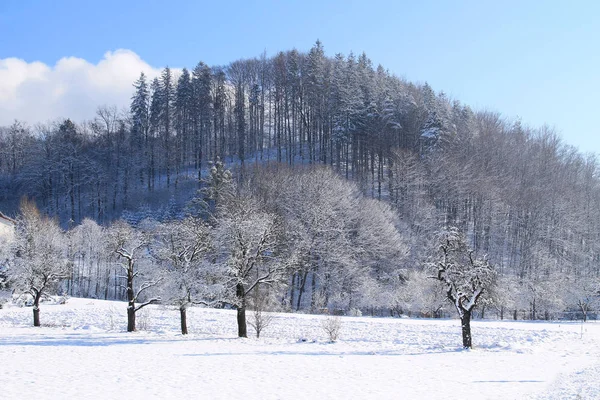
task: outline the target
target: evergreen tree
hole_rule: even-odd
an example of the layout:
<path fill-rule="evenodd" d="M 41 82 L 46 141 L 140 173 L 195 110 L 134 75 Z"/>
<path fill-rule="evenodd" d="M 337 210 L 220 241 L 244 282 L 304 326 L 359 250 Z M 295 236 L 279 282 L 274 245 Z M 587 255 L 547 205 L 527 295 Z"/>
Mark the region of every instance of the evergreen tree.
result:
<path fill-rule="evenodd" d="M 147 144 L 148 139 L 149 121 L 150 111 L 149 113 L 150 98 L 149 89 L 146 80 L 146 75 L 142 72 L 139 78 L 134 84 L 135 92 L 132 98 L 132 102 L 130 107 L 130 111 L 132 118 L 132 132 L 134 137 L 139 138 L 140 147 L 143 144 Z"/>
<path fill-rule="evenodd" d="M 175 96 L 175 87 L 171 71 L 169 67 L 166 67 L 161 74 L 160 85 L 160 118 L 162 129 L 162 148 L 164 152 L 163 157 L 163 165 L 165 170 L 167 187 L 170 186 L 173 159 L 172 161 L 172 139 L 173 134 L 172 127 L 173 105 Z"/>

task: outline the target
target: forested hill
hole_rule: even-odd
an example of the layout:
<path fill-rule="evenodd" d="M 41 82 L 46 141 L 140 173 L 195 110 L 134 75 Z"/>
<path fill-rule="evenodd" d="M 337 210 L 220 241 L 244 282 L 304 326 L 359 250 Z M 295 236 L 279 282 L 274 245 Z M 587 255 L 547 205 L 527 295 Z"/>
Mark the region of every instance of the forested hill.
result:
<path fill-rule="evenodd" d="M 33 197 L 42 211 L 76 226 L 87 216 L 105 225 L 125 213 L 132 221 L 141 215 L 167 219 L 182 213 L 183 206 L 196 190 L 199 171 L 206 171 L 209 161 L 221 158 L 239 180 L 250 179 L 265 164 L 287 164 L 293 171 L 307 164 L 322 164 L 356 184 L 363 195 L 389 202 L 400 219 L 398 229 L 410 245 L 410 256 L 414 261 L 423 255 L 422 247 L 440 227 L 454 225 L 465 231 L 475 251 L 488 255 L 503 273 L 548 283 L 548 291 L 556 290 L 557 275 L 596 276 L 600 273 L 600 191 L 596 159 L 562 143 L 559 137 L 548 128 L 532 129 L 489 112 L 476 112 L 441 92 L 437 93 L 427 84 L 415 84 L 397 77 L 381 66 L 374 67 L 365 54 L 327 56 L 319 41 L 306 53 L 293 50 L 234 62 L 221 68 L 201 63 L 176 75 L 166 67 L 159 78 L 150 81 L 142 73 L 134 85 L 130 109 L 123 112 L 108 106 L 99 107 L 95 120 L 76 123 L 69 120 L 32 127 L 17 122 L 0 130 L 0 210 L 14 216 L 21 196 Z"/>

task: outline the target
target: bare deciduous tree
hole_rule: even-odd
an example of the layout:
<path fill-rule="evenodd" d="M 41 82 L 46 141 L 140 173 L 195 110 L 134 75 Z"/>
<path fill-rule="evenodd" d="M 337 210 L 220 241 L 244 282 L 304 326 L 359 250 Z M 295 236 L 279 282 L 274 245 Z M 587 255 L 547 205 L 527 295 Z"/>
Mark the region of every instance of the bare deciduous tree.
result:
<path fill-rule="evenodd" d="M 151 277 L 140 276 L 142 272 L 137 264 L 144 250 L 148 245 L 148 236 L 140 229 L 134 229 L 130 225 L 123 221 L 117 221 L 111 228 L 111 233 L 116 254 L 123 260 L 120 264 L 126 275 L 122 276 L 126 281 L 126 285 L 121 286 L 126 290 L 128 303 L 127 312 L 127 331 L 131 332 L 136 330 L 135 318 L 136 312 L 148 305 L 160 301 L 160 297 L 151 297 L 147 299 L 140 304 L 136 305 L 136 303 L 140 297 L 145 291 L 154 287 L 163 279 L 159 276 Z M 141 284 L 135 287 L 135 282 L 136 278 L 144 278 Z"/>
<path fill-rule="evenodd" d="M 259 338 L 262 331 L 270 325 L 273 319 L 273 315 L 269 312 L 271 307 L 269 294 L 257 288 L 251 298 L 250 308 L 252 309 L 252 315 L 248 323 L 253 327 L 256 333 L 256 337 Z"/>

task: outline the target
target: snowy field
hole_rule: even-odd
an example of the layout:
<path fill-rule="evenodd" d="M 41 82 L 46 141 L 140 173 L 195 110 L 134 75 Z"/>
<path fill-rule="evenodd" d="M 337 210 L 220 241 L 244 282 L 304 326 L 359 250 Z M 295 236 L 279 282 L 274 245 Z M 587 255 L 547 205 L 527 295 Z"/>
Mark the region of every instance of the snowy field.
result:
<path fill-rule="evenodd" d="M 461 350 L 460 326 L 458 320 L 443 320 L 342 317 L 340 340 L 330 344 L 321 326 L 324 316 L 277 314 L 259 338 L 240 339 L 236 337 L 235 312 L 229 310 L 191 309 L 187 315 L 191 335 L 179 335 L 179 312 L 162 306 L 152 306 L 139 312 L 138 325 L 143 331 L 126 333 L 125 303 L 72 298 L 64 305 L 41 305 L 42 328 L 32 328 L 32 308 L 5 307 L 0 314 L 0 399 L 117 399 L 336 399 L 600 399 L 600 323 L 483 321 L 473 321 L 474 350 Z"/>

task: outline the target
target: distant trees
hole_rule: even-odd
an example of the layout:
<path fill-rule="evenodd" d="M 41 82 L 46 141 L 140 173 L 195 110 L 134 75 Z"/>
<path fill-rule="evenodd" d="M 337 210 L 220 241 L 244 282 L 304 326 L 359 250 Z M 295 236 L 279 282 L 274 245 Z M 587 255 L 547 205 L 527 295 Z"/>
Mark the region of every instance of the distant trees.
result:
<path fill-rule="evenodd" d="M 95 221 L 85 218 L 81 224 L 74 227 L 67 233 L 71 269 L 69 278 L 67 282 L 67 293 L 73 296 L 100 298 L 108 299 L 110 290 L 114 284 L 114 277 L 111 281 L 111 264 L 107 230 L 105 227 L 98 225 Z"/>
<path fill-rule="evenodd" d="M 335 174 L 331 169 L 322 167 L 306 167 L 299 170 L 280 166 L 257 170 L 252 182 L 259 196 L 266 204 L 267 208 L 281 216 L 287 236 L 286 241 L 291 255 L 288 282 L 289 290 L 285 298 L 291 309 L 309 308 L 315 310 L 325 307 L 349 309 L 363 305 L 371 306 L 374 302 L 366 288 L 381 285 L 382 290 L 392 290 L 393 277 L 397 268 L 405 262 L 408 250 L 395 215 L 387 205 L 374 200 L 362 198 L 356 186 Z"/>
<path fill-rule="evenodd" d="M 431 241 L 440 227 L 456 226 L 464 233 L 469 246 L 497 266 L 501 284 L 510 286 L 494 304 L 502 316 L 509 310 L 513 318 L 551 318 L 574 307 L 572 293 L 581 281 L 572 278 L 558 295 L 552 285 L 564 276 L 589 277 L 600 274 L 600 189 L 597 156 L 583 154 L 561 142 L 559 136 L 546 126 L 536 130 L 488 111 L 476 111 L 426 84 L 413 84 L 372 63 L 366 55 L 328 55 L 319 40 L 306 52 L 295 50 L 235 61 L 223 67 L 199 63 L 191 70 L 176 71 L 166 67 L 158 77 L 141 76 L 134 82 L 130 109 L 122 111 L 111 105 L 101 105 L 94 120 L 77 123 L 68 119 L 30 127 L 18 121 L 0 129 L 0 202 L 5 213 L 14 214 L 23 195 L 34 198 L 41 212 L 57 219 L 63 229 L 86 225 L 68 234 L 71 273 L 66 289 L 72 294 L 120 299 L 126 294 L 115 275 L 114 260 L 96 254 L 96 248 L 76 249 L 94 229 L 86 218 L 96 221 L 100 232 L 121 216 L 133 225 L 148 217 L 164 221 L 188 212 L 217 225 L 219 196 L 230 197 L 234 178 L 240 187 L 249 182 L 251 195 L 265 202 L 263 211 L 276 215 L 289 234 L 286 240 L 294 261 L 284 300 L 292 309 L 386 305 L 403 287 L 415 289 L 415 282 L 401 282 L 395 269 L 421 265 L 430 254 Z M 193 207 L 183 208 L 198 189 L 204 190 Z M 366 201 L 365 196 L 388 203 L 389 207 Z M 376 235 L 377 230 L 390 232 L 394 235 Z"/>

